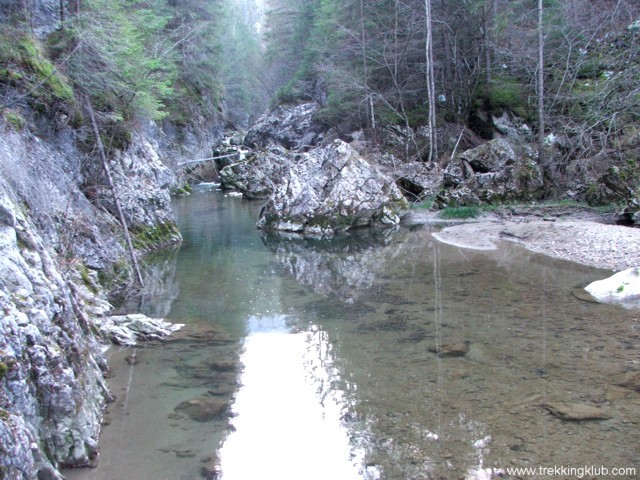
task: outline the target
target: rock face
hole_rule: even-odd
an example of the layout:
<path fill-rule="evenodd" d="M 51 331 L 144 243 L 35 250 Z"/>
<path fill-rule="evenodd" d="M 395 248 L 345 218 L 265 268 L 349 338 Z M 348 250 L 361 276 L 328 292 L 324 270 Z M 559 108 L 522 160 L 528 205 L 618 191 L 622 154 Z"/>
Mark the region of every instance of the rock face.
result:
<path fill-rule="evenodd" d="M 323 128 L 314 122 L 314 117 L 317 107 L 317 103 L 305 103 L 294 107 L 280 106 L 269 114 L 261 118 L 245 135 L 244 144 L 251 148 L 264 148 L 271 145 L 280 145 L 289 150 L 304 150 L 316 145 L 320 139 Z"/>
<path fill-rule="evenodd" d="M 365 161 L 359 154 L 343 141 L 336 140 L 327 146 L 299 156 L 263 207 L 258 224 L 260 229 L 288 231 L 313 236 L 330 235 L 353 228 L 377 225 L 393 226 L 399 223 L 401 217 L 408 209 L 408 203 L 392 180 L 383 175 L 379 170 Z"/>
<path fill-rule="evenodd" d="M 535 199 L 541 195 L 544 183 L 542 170 L 535 160 L 536 154 L 530 146 L 515 147 L 503 138 L 497 138 L 471 150 L 467 150 L 449 164 L 444 173 L 444 190 L 438 196 L 436 202 L 440 207 L 498 203 L 507 201 Z"/>
<path fill-rule="evenodd" d="M 86 317 L 85 307 L 45 246 L 45 241 L 4 191 L 1 197 L 3 216 L 0 226 L 0 304 L 3 314 L 0 330 L 0 433 L 3 447 L 0 451 L 0 466 L 6 479 L 36 478 L 60 478 L 56 472 L 59 466 L 79 466 L 91 464 L 98 452 L 97 443 L 103 406 L 108 395 L 101 370 L 106 365 Z"/>
<path fill-rule="evenodd" d="M 287 173 L 287 165 L 290 160 L 291 155 L 275 146 L 269 148 L 243 153 L 238 161 L 224 167 L 219 173 L 223 188 L 235 188 L 249 199 L 266 199 L 272 194 L 278 184 Z"/>
<path fill-rule="evenodd" d="M 39 128 L 33 123 L 20 132 L 0 119 L 0 307 L 2 314 L 0 331 L 0 477 L 10 479 L 61 478 L 60 467 L 92 465 L 96 460 L 103 407 L 109 395 L 102 373 L 107 366 L 94 331 L 110 307 L 101 297 L 101 287 L 95 280 L 99 271 L 111 276 L 119 267 L 121 275 L 129 259 L 120 242 L 121 228 L 112 214 L 111 195 L 103 187 L 102 170 L 78 146 L 78 133 L 69 127 L 45 130 L 38 137 L 27 130 Z M 161 150 L 157 139 L 137 134 L 127 150 L 116 155 L 110 164 L 124 210 L 139 251 L 179 239 L 169 204 L 168 190 L 177 182 L 172 173 L 160 160 Z"/>
<path fill-rule="evenodd" d="M 160 161 L 159 151 L 156 145 L 136 132 L 130 147 L 125 151 L 116 151 L 115 157 L 110 163 L 111 174 L 118 188 L 119 199 L 129 228 L 134 236 L 139 238 L 135 245 L 141 250 L 148 250 L 179 242 L 181 237 L 177 229 L 170 205 L 170 190 L 176 183 L 175 174 Z M 105 207 L 115 217 L 117 213 L 112 194 L 107 185 L 101 165 L 96 162 L 91 162 L 84 172 L 85 182 L 84 189 L 89 192 L 96 202 Z"/>

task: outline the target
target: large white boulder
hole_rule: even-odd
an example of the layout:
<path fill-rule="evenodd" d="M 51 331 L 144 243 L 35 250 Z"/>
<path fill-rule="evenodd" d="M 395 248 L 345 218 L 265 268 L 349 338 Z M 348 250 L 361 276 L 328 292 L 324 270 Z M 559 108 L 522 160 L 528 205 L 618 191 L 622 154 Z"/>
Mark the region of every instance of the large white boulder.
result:
<path fill-rule="evenodd" d="M 316 236 L 332 235 L 353 228 L 378 225 L 390 226 L 398 224 L 402 215 L 408 211 L 409 204 L 391 178 L 387 177 L 374 166 L 365 161 L 352 147 L 339 139 L 330 144 L 301 155 L 297 163 L 293 165 L 269 198 L 262 211 L 257 226 L 264 230 L 276 230 L 294 232 L 305 235 Z"/>
<path fill-rule="evenodd" d="M 636 306 L 640 307 L 640 267 L 635 267 L 619 272 L 608 278 L 593 282 L 584 289 L 589 293 L 600 302 L 610 302 L 623 303 L 629 306 Z"/>

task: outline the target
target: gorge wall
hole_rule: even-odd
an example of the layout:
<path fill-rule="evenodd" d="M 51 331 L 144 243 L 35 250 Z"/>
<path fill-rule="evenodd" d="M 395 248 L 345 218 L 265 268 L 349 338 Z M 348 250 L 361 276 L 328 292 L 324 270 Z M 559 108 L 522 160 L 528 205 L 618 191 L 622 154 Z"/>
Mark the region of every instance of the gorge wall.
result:
<path fill-rule="evenodd" d="M 0 477 L 8 479 L 60 478 L 60 467 L 89 465 L 96 460 L 103 407 L 110 397 L 103 375 L 107 367 L 102 353 L 106 343 L 97 332 L 97 327 L 110 308 L 105 298 L 108 287 L 127 285 L 131 271 L 122 232 L 101 167 L 92 156 L 77 147 L 79 132 L 68 126 L 54 131 L 37 127 L 35 117 L 19 130 L 4 119 L 0 120 L 0 306 L 2 313 L 0 328 Z M 217 134 L 217 127 L 187 132 L 193 140 L 178 150 L 172 148 L 174 131 L 150 123 L 136 130 L 128 148 L 113 155 L 109 163 L 127 222 L 139 253 L 180 241 L 170 205 L 170 192 L 182 182 L 166 164 L 203 154 L 198 149 Z"/>

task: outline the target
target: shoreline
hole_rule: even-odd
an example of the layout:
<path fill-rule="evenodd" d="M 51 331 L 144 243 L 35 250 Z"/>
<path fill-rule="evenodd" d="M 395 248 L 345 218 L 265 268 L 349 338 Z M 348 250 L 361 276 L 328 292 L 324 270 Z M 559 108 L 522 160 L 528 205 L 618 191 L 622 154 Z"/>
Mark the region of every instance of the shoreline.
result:
<path fill-rule="evenodd" d="M 517 243 L 534 252 L 592 267 L 614 271 L 619 271 L 640 265 L 640 228 L 630 227 L 612 224 L 605 215 L 586 210 L 548 209 L 526 209 L 514 212 L 510 210 L 487 214 L 468 221 L 459 221 L 454 224 L 438 217 L 436 212 L 412 212 L 407 220 L 408 224 L 445 224 L 443 229 L 431 234 L 438 241 L 462 248 L 481 250 L 489 250 L 498 249 L 501 242 Z"/>

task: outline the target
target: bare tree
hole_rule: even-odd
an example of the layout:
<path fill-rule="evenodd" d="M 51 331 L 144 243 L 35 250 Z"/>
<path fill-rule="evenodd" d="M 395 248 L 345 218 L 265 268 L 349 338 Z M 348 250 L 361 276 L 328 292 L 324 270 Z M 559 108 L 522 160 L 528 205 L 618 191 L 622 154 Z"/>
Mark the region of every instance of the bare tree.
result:
<path fill-rule="evenodd" d="M 538 138 L 538 161 L 541 162 L 545 159 L 543 157 L 544 151 L 545 125 L 544 110 L 544 43 L 543 20 L 543 0 L 538 0 L 538 23 L 537 27 L 538 31 L 538 93 Z"/>
<path fill-rule="evenodd" d="M 425 0 L 426 41 L 425 42 L 426 72 L 429 111 L 428 116 L 429 138 L 429 151 L 428 162 L 435 161 L 437 156 L 436 110 L 435 86 L 433 52 L 432 17 L 431 0 Z"/>

